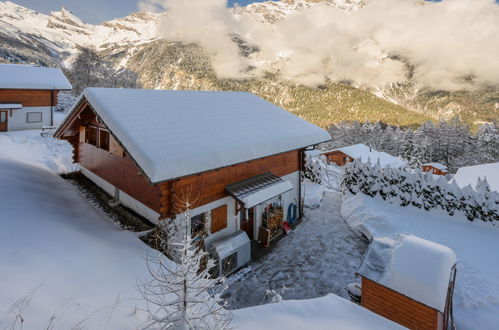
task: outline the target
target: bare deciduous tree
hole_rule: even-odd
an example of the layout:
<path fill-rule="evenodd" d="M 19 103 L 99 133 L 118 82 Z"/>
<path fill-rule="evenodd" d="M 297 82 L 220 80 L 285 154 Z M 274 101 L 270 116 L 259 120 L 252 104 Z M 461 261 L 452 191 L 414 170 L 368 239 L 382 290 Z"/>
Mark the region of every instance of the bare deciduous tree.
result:
<path fill-rule="evenodd" d="M 138 286 L 147 304 L 146 311 L 150 318 L 144 328 L 165 329 L 224 329 L 228 327 L 231 319 L 230 314 L 222 300 L 221 295 L 225 289 L 222 278 L 213 278 L 209 271 L 214 267 L 215 263 L 202 248 L 202 234 L 198 232 L 192 233 L 189 225 L 191 221 L 190 204 L 185 202 L 185 211 L 182 215 L 180 221 L 170 220 L 165 220 L 160 223 L 157 230 L 158 249 L 165 252 L 147 256 L 147 265 L 151 280 Z"/>

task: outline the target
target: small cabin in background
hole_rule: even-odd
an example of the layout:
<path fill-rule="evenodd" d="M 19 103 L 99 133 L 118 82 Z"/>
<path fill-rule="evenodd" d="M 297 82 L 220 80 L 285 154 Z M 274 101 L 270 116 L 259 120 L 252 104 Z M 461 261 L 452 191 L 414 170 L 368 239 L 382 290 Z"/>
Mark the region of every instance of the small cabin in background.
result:
<path fill-rule="evenodd" d="M 70 90 L 73 88 L 64 75 L 61 69 L 17 64 L 0 64 L 0 132 L 31 129 L 40 129 L 45 126 L 54 126 L 53 115 L 54 108 L 57 104 L 59 90 Z"/>
<path fill-rule="evenodd" d="M 186 225 L 192 233 L 202 232 L 203 244 L 206 248 L 222 240 L 241 239 L 238 230 L 244 231 L 249 239 L 267 242 L 282 233 L 284 220 L 300 218 L 302 193 L 300 175 L 303 168 L 303 156 L 305 148 L 330 140 L 330 135 L 324 130 L 250 93 L 87 88 L 71 112 L 55 133 L 55 137 L 69 141 L 74 147 L 74 161 L 79 164 L 82 173 L 121 203 L 154 223 L 166 219 L 181 221 L 179 202 L 188 201 L 192 206 L 190 223 Z M 234 258 L 233 251 L 226 257 Z"/>
<path fill-rule="evenodd" d="M 357 144 L 355 145 L 339 148 L 321 152 L 320 155 L 325 157 L 328 163 L 332 163 L 338 166 L 342 166 L 357 159 L 365 163 L 369 161 L 373 164 L 379 162 L 382 167 L 388 166 L 391 167 L 401 167 L 407 165 L 404 161 L 385 152 L 381 152 L 374 149 L 363 144 Z"/>
<path fill-rule="evenodd" d="M 421 165 L 421 170 L 424 172 L 428 172 L 437 175 L 441 175 L 443 176 L 448 174 L 448 169 L 445 165 L 438 163 L 427 163 Z"/>
<path fill-rule="evenodd" d="M 453 295 L 456 276 L 456 267 L 457 259 L 455 253 L 448 247 L 413 236 L 402 235 L 396 240 L 385 238 L 377 238 L 372 241 L 365 255 L 358 272 L 362 279 L 361 294 L 361 305 L 366 308 L 384 317 L 411 329 L 421 329 L 450 330 L 455 329 L 453 318 Z"/>

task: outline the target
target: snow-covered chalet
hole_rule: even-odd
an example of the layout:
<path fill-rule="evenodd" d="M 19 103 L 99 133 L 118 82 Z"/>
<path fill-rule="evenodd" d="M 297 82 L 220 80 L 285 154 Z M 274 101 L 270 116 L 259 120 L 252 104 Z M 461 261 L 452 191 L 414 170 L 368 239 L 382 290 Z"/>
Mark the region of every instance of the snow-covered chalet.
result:
<path fill-rule="evenodd" d="M 204 243 L 206 247 L 241 230 L 251 239 L 268 241 L 281 233 L 283 221 L 299 218 L 302 212 L 300 204 L 302 192 L 300 180 L 305 148 L 330 140 L 330 135 L 324 130 L 250 93 L 240 92 L 220 92 L 87 88 L 66 119 L 54 134 L 57 138 L 69 141 L 74 148 L 74 159 L 80 166 L 82 173 L 121 203 L 153 222 L 165 219 L 179 219 L 180 212 L 175 201 L 186 199 L 194 203 L 190 227 L 192 232 L 205 228 Z"/>
<path fill-rule="evenodd" d="M 382 167 L 388 166 L 391 167 L 401 167 L 407 165 L 404 161 L 385 152 L 381 152 L 363 144 L 357 144 L 353 145 L 320 152 L 318 155 L 324 156 L 329 163 L 333 163 L 339 166 L 343 166 L 349 162 L 356 160 L 366 163 L 369 161 L 372 164 L 379 162 Z"/>
<path fill-rule="evenodd" d="M 31 129 L 39 129 L 45 126 L 53 126 L 53 113 L 54 109 L 57 104 L 58 94 L 60 90 L 71 90 L 72 86 L 59 68 L 40 67 L 31 65 L 11 64 L 0 64 L 0 132 Z"/>

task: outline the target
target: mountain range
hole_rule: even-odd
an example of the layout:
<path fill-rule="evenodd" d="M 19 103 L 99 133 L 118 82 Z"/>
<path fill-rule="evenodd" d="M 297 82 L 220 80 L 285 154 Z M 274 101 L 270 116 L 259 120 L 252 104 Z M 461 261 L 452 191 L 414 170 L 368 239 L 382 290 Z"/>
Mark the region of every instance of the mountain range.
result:
<path fill-rule="evenodd" d="M 8 1 L 0 3 L 0 62 L 31 63 L 40 65 L 69 67 L 78 52 L 78 47 L 92 47 L 118 67 L 124 67 L 137 73 L 143 88 L 223 90 L 242 90 L 252 92 L 306 119 L 324 127 L 343 120 L 379 121 L 402 126 L 415 126 L 427 120 L 449 119 L 456 116 L 472 125 L 499 119 L 499 93 L 496 88 L 456 91 L 435 90 L 412 83 L 394 83 L 376 87 L 361 87 L 349 82 L 329 82 L 316 86 L 306 86 L 281 78 L 278 73 L 270 70 L 263 76 L 240 79 L 220 78 L 212 66 L 210 56 L 200 44 L 166 40 L 160 37 L 157 27 L 157 20 L 163 14 L 144 12 L 133 13 L 126 17 L 116 19 L 97 25 L 87 24 L 64 8 L 46 15 Z M 234 15 L 240 17 L 249 16 L 265 25 L 272 25 L 289 15 L 325 2 L 346 11 L 360 10 L 367 0 L 283 0 L 262 2 L 234 8 Z M 260 50 L 237 35 L 231 35 L 233 42 L 237 45 L 242 56 L 248 56 Z M 267 64 L 255 61 L 254 66 Z"/>

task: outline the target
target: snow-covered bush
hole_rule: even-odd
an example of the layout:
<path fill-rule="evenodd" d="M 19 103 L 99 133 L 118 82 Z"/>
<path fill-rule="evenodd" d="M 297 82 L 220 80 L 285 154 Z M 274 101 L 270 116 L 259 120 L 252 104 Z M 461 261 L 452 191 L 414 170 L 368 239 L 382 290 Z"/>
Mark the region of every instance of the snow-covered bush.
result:
<path fill-rule="evenodd" d="M 354 161 L 344 166 L 344 175 L 341 188 L 344 193 L 348 192 L 354 194 L 363 193 L 372 197 L 378 195 L 385 200 L 404 206 L 410 205 L 427 210 L 440 208 L 452 215 L 457 211 L 462 211 L 470 221 L 481 219 L 485 221 L 499 221 L 499 193 L 490 190 L 489 185 L 485 179 L 478 181 L 475 190 L 470 185 L 461 189 L 453 182 L 449 183 L 442 177 L 435 179 L 432 174 L 406 168 L 392 168 L 388 167 L 382 168 L 377 164 L 363 163 L 359 161 Z"/>

